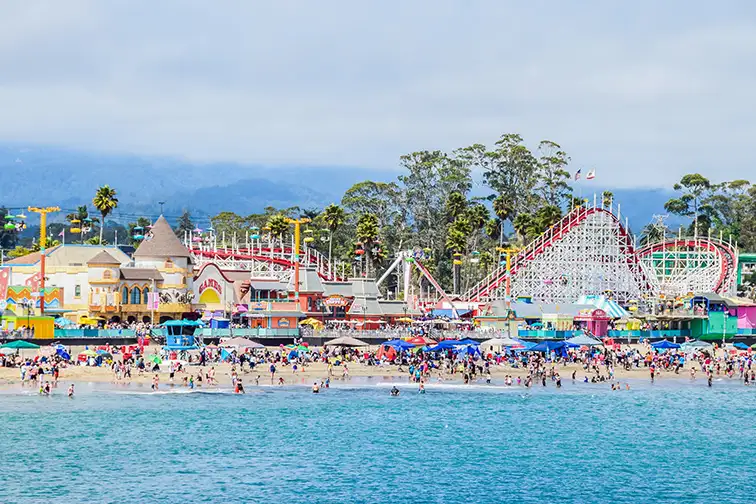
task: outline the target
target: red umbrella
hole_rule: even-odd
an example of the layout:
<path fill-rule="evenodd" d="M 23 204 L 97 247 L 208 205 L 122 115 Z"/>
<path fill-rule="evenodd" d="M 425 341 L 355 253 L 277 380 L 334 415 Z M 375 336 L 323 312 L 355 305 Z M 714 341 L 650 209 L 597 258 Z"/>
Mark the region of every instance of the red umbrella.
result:
<path fill-rule="evenodd" d="M 417 336 L 408 340 L 408 342 L 418 346 L 428 345 L 437 343 L 437 341 L 433 340 L 433 339 L 422 336 Z"/>

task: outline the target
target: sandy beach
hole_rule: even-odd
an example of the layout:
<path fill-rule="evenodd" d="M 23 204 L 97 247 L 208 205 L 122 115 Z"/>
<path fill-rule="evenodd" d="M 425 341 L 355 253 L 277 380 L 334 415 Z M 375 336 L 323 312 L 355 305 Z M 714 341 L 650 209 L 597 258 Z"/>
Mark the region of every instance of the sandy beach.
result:
<path fill-rule="evenodd" d="M 330 380 L 335 384 L 346 382 L 351 378 L 385 378 L 394 380 L 409 379 L 407 368 L 403 367 L 401 372 L 396 365 L 369 366 L 351 361 L 348 365 L 350 378 L 343 378 L 343 366 L 334 366 Z M 328 367 L 324 362 L 310 363 L 303 370 L 301 364 L 295 374 L 291 365 L 276 364 L 277 372 L 274 380 L 277 385 L 279 377 L 283 377 L 285 384 L 311 385 L 328 378 Z M 112 371 L 107 367 L 69 366 L 60 368 L 60 382 L 117 382 Z M 211 367 L 215 367 L 218 386 L 231 386 L 231 365 L 226 363 L 211 363 L 205 366 L 189 365 L 185 372 L 177 372 L 173 382 L 180 385 L 184 376 L 197 375 L 200 371 L 204 375 Z M 267 363 L 256 366 L 252 371 L 246 366 L 240 375 L 246 384 L 254 385 L 254 381 L 259 375 L 259 383 L 270 385 L 271 379 Z M 553 367 L 561 376 L 563 380 L 571 379 L 574 370 L 577 380 L 582 380 L 584 376 L 593 377 L 596 372 L 588 372 L 579 364 L 557 364 Z M 503 382 L 506 375 L 525 377 L 529 373 L 526 368 L 514 368 L 508 365 L 501 366 L 491 365 L 492 382 L 496 383 Z M 648 367 L 627 369 L 615 368 L 615 380 L 650 380 Z M 18 368 L 0 368 L 0 386 L 6 386 L 20 383 L 20 372 Z M 151 383 L 155 373 L 148 372 L 140 373 L 134 368 L 131 378 L 121 379 L 120 383 Z M 657 379 L 672 378 L 689 378 L 690 364 L 677 375 L 672 370 L 666 371 L 657 368 Z M 434 371 L 428 383 L 438 382 L 439 375 L 444 381 L 463 381 L 460 373 L 452 374 Z M 159 372 L 161 384 L 167 384 L 169 379 L 168 365 L 162 364 Z M 601 375 L 608 376 L 606 370 L 602 366 Z M 478 375 L 478 382 L 485 383 L 484 379 Z"/>

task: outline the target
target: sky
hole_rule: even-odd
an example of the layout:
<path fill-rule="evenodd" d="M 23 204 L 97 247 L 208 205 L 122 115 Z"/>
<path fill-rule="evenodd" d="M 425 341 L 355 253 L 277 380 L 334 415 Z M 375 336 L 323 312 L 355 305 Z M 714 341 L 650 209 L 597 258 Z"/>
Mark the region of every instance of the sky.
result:
<path fill-rule="evenodd" d="M 502 133 L 519 132 L 532 149 L 543 139 L 555 141 L 572 157 L 571 169 L 595 170 L 602 185 L 618 187 L 668 187 L 687 172 L 701 172 L 716 181 L 752 177 L 756 155 L 751 143 L 756 136 L 756 3 L 749 1 L 511 1 L 501 0 L 317 1 L 65 0 L 6 0 L 0 8 L 0 141 L 55 145 L 84 150 L 178 157 L 196 162 L 237 162 L 255 166 L 342 166 L 354 169 L 397 171 L 401 154 L 427 149 L 451 150 L 475 143 L 492 144 Z"/>

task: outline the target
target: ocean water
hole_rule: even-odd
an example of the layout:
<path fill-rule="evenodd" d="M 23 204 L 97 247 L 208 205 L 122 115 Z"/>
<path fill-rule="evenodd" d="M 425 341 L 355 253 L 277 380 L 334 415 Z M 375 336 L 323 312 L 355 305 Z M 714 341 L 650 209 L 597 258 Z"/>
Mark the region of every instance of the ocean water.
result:
<path fill-rule="evenodd" d="M 431 385 L 423 396 L 406 384 L 400 397 L 389 397 L 389 383 L 355 382 L 314 395 L 305 387 L 260 387 L 241 397 L 228 393 L 187 393 L 186 388 L 152 394 L 147 387 L 79 384 L 77 397 L 68 400 L 63 389 L 48 399 L 17 388 L 0 391 L 0 502 L 237 503 L 382 503 L 529 502 L 630 503 L 669 502 L 756 503 L 756 429 L 756 389 L 720 379 L 710 390 L 702 379 L 692 384 L 685 380 L 633 383 L 632 389 L 612 392 L 607 385 L 572 384 L 568 381 L 562 389 L 477 386 Z"/>

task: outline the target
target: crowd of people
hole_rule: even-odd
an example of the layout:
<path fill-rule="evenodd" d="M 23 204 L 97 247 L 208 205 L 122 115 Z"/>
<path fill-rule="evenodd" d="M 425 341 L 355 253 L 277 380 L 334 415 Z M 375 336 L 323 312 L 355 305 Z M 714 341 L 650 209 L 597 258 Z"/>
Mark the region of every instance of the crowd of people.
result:
<path fill-rule="evenodd" d="M 229 377 L 235 392 L 243 393 L 242 375 L 252 374 L 255 384 L 260 384 L 261 376 L 268 375 L 270 384 L 285 385 L 292 374 L 295 382 L 297 376 L 315 364 L 324 370 L 322 382 L 314 382 L 313 391 L 328 388 L 332 379 L 348 380 L 352 366 L 376 367 L 375 374 L 380 375 L 382 368 L 403 374 L 423 392 L 430 381 L 456 380 L 465 384 L 492 383 L 492 371 L 497 371 L 505 386 L 546 386 L 551 382 L 558 388 L 562 386 L 563 373 L 567 373 L 573 382 L 594 383 L 609 383 L 614 390 L 622 388 L 616 370 L 646 369 L 652 382 L 662 374 L 689 373 L 692 381 L 700 374 L 705 376 L 710 387 L 717 377 L 740 380 L 746 385 L 756 384 L 756 374 L 752 352 L 717 348 L 689 351 L 681 349 L 657 350 L 647 343 L 640 345 L 609 344 L 604 346 L 556 349 L 546 353 L 509 348 L 484 348 L 474 345 L 432 352 L 413 349 L 387 352 L 385 348 L 309 347 L 299 340 L 293 345 L 258 349 L 206 347 L 187 352 L 174 352 L 154 347 L 131 346 L 99 347 L 96 352 L 65 358 L 70 350 L 63 349 L 54 354 L 23 358 L 19 355 L 0 355 L 0 367 L 19 367 L 21 383 L 36 382 L 43 393 L 56 386 L 61 369 L 71 366 L 93 366 L 110 368 L 115 382 L 130 381 L 134 373 L 154 375 L 152 389 L 159 390 L 161 372 L 169 372 L 168 384 L 192 388 L 218 384 L 216 370 L 223 362 L 230 365 Z"/>

